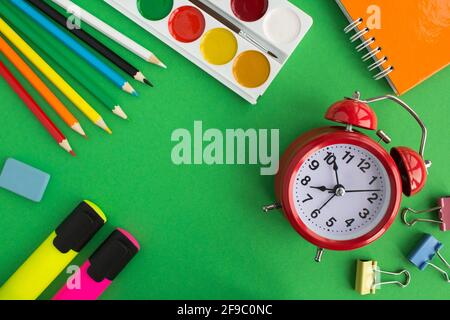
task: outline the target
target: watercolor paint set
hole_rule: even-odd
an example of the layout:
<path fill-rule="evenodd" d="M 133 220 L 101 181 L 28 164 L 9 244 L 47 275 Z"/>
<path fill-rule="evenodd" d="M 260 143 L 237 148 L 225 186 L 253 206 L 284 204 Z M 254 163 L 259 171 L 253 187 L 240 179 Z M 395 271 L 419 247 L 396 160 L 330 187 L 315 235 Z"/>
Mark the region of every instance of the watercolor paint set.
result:
<path fill-rule="evenodd" d="M 263 94 L 313 24 L 311 17 L 295 6 L 285 0 L 116 0 L 104 0 L 110 5 L 181 54 L 252 104 L 256 104 L 258 98 Z"/>

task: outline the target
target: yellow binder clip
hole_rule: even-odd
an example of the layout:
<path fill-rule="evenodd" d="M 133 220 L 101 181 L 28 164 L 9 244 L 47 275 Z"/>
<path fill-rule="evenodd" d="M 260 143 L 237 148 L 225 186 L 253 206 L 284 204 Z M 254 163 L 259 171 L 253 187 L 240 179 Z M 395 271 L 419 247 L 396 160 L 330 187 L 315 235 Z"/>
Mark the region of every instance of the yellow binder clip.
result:
<path fill-rule="evenodd" d="M 377 261 L 371 260 L 357 260 L 356 273 L 356 277 L 355 290 L 362 295 L 375 294 L 376 290 L 380 288 L 380 286 L 388 284 L 396 284 L 403 288 L 409 285 L 411 277 L 409 272 L 407 270 L 403 270 L 399 272 L 390 272 L 381 270 L 378 266 Z M 386 274 L 398 276 L 404 274 L 405 280 L 403 283 L 399 281 L 391 281 L 381 282 L 381 274 Z"/>

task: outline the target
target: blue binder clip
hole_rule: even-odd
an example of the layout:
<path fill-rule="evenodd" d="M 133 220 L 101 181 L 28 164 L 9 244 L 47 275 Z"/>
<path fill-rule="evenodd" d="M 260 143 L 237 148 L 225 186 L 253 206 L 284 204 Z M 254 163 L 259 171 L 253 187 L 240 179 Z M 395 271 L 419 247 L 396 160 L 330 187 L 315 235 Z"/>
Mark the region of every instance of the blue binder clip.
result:
<path fill-rule="evenodd" d="M 446 267 L 450 269 L 450 265 L 439 252 L 444 245 L 431 235 L 429 234 L 425 234 L 418 246 L 411 252 L 408 258 L 411 262 L 421 270 L 423 270 L 429 265 L 433 267 L 441 273 L 445 278 L 447 282 L 450 282 L 450 278 L 448 273 L 438 266 L 431 262 L 435 256 L 438 256 L 440 260 L 444 263 Z"/>

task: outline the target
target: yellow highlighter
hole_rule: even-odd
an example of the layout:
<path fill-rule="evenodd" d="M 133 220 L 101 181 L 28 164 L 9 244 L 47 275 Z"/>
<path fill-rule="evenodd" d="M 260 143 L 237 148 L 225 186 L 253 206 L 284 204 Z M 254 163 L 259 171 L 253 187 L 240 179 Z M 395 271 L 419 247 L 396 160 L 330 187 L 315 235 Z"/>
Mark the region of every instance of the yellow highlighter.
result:
<path fill-rule="evenodd" d="M 3 285 L 0 289 L 0 300 L 32 300 L 37 299 L 40 295 L 74 258 L 96 233 L 106 223 L 106 218 L 101 209 L 90 201 L 83 200 L 71 213 L 32 254 Z"/>
<path fill-rule="evenodd" d="M 0 18 L 0 33 L 2 34 L 36 66 L 42 74 L 44 74 L 76 107 L 85 114 L 88 119 L 101 128 L 111 134 L 111 131 L 103 119 L 92 106 L 81 97 L 65 80 L 34 51 L 2 18 Z"/>

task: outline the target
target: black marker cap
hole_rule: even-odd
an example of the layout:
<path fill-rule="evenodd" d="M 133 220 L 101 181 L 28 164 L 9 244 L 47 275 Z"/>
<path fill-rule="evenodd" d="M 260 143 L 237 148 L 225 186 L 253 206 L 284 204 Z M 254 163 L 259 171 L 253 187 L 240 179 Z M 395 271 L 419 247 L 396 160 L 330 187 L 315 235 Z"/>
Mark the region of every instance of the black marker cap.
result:
<path fill-rule="evenodd" d="M 88 201 L 84 201 L 79 204 L 59 226 L 55 229 L 56 237 L 53 241 L 54 246 L 62 253 L 66 253 L 71 250 L 78 252 L 86 245 L 95 234 L 105 223 L 106 219 L 102 211 L 94 204 Z"/>
<path fill-rule="evenodd" d="M 90 265 L 87 272 L 92 279 L 97 282 L 100 282 L 106 278 L 111 281 L 120 273 L 136 254 L 139 250 L 139 246 L 136 240 L 127 232 L 121 229 L 117 229 L 110 234 L 110 235 L 92 255 L 89 259 Z"/>

